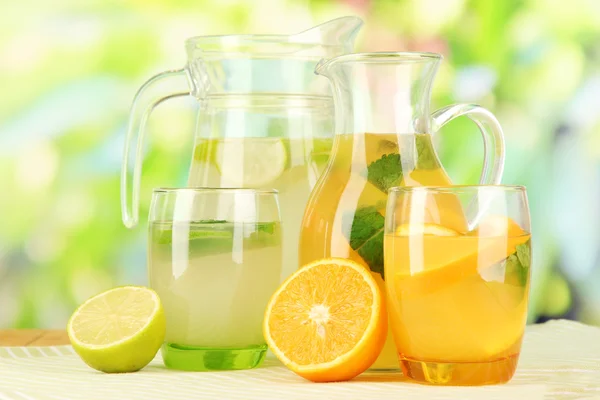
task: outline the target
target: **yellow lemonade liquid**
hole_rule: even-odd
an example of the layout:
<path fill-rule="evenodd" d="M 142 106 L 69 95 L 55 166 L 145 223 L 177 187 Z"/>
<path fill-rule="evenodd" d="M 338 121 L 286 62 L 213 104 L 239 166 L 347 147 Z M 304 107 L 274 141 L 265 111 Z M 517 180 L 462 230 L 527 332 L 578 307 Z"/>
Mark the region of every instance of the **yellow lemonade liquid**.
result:
<path fill-rule="evenodd" d="M 262 325 L 264 311 L 271 295 L 278 288 L 281 271 L 281 228 L 279 222 L 254 223 L 218 221 L 212 220 L 183 222 L 163 221 L 151 223 L 149 233 L 148 267 L 150 285 L 159 295 L 163 304 L 167 320 L 166 343 L 180 346 L 212 348 L 240 348 L 264 344 Z"/>
<path fill-rule="evenodd" d="M 332 159 L 313 191 L 307 205 L 302 224 L 299 254 L 300 265 L 325 257 L 337 257 L 353 259 L 369 268 L 380 284 L 380 288 L 384 291 L 383 256 L 383 235 L 387 190 L 393 186 L 441 186 L 450 185 L 451 181 L 441 166 L 433 148 L 429 134 L 339 134 L 335 136 L 332 152 Z M 392 337 L 389 333 L 384 349 L 371 369 L 399 369 L 399 364 Z M 447 204 L 439 204 L 439 209 L 451 209 L 457 206 L 452 196 Z M 464 221 L 457 219 L 454 223 L 462 226 Z"/>
<path fill-rule="evenodd" d="M 298 244 L 303 213 L 310 194 L 328 160 L 333 140 L 329 138 L 315 138 L 308 135 L 304 138 L 249 137 L 239 138 L 197 139 L 188 181 L 188 186 L 256 188 L 261 189 L 277 189 L 278 193 L 283 235 L 282 245 L 283 253 L 283 262 L 281 282 L 298 269 Z"/>
<path fill-rule="evenodd" d="M 388 310 L 403 372 L 413 379 L 434 384 L 473 385 L 500 383 L 510 380 L 515 371 L 526 320 L 530 255 L 530 235 L 518 228 L 499 236 L 479 236 L 477 232 L 452 236 L 385 234 L 386 283 L 388 290 Z"/>

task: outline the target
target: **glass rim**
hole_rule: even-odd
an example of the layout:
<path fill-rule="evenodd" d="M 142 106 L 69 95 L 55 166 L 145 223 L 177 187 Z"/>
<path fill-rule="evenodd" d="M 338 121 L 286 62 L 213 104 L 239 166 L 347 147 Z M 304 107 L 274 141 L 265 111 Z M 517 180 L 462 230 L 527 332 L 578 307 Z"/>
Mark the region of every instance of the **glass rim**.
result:
<path fill-rule="evenodd" d="M 430 52 L 406 52 L 408 51 L 396 52 L 383 51 L 381 52 L 366 52 L 345 54 L 333 58 L 323 59 L 315 66 L 315 73 L 321 75 L 326 75 L 325 71 L 333 66 L 357 63 L 370 64 L 382 64 L 393 65 L 412 64 L 439 63 L 443 58 L 442 54 Z"/>
<path fill-rule="evenodd" d="M 351 53 L 338 56 L 337 59 L 354 59 L 356 60 L 361 59 L 377 61 L 377 60 L 392 59 L 421 60 L 439 60 L 444 58 L 440 53 L 428 52 L 395 51 L 379 51 L 377 52 L 363 52 Z"/>
<path fill-rule="evenodd" d="M 278 94 L 266 93 L 254 93 L 250 94 L 234 93 L 216 93 L 200 100 L 206 101 L 211 103 L 211 107 L 227 109 L 233 109 L 237 108 L 246 109 L 285 109 L 286 111 L 290 109 L 305 110 L 307 109 L 328 110 L 333 108 L 333 96 L 306 94 L 288 94 L 282 93 Z"/>
<path fill-rule="evenodd" d="M 279 191 L 275 189 L 265 189 L 243 188 L 229 188 L 207 187 L 186 187 L 180 188 L 162 187 L 152 189 L 153 194 L 158 193 L 194 192 L 199 194 L 218 193 L 249 193 L 257 195 L 278 195 Z"/>
<path fill-rule="evenodd" d="M 416 52 L 402 51 L 398 52 L 383 51 L 379 52 L 364 52 L 344 54 L 327 60 L 322 60 L 325 65 L 349 62 L 353 62 L 376 63 L 381 62 L 383 63 L 392 61 L 393 62 L 426 62 L 439 61 L 443 59 L 442 55 L 438 53 L 428 52 Z"/>
<path fill-rule="evenodd" d="M 478 184 L 474 185 L 460 185 L 438 186 L 397 186 L 389 188 L 388 193 L 397 192 L 420 192 L 418 191 L 437 193 L 446 192 L 469 191 L 474 191 L 482 189 L 487 190 L 497 190 L 507 192 L 526 192 L 526 187 L 522 185 L 513 185 L 491 184 Z"/>

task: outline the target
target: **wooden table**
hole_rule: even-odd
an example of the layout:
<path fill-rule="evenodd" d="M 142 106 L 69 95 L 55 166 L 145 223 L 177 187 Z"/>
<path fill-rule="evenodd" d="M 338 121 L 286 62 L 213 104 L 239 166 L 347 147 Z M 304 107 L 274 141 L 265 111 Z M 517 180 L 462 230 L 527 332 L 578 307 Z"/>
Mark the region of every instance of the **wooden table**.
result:
<path fill-rule="evenodd" d="M 25 330 L 20 330 L 12 329 L 10 330 L 0 330 L 0 346 L 43 346 L 62 345 L 69 344 L 69 340 L 65 330 L 39 330 L 35 329 Z"/>

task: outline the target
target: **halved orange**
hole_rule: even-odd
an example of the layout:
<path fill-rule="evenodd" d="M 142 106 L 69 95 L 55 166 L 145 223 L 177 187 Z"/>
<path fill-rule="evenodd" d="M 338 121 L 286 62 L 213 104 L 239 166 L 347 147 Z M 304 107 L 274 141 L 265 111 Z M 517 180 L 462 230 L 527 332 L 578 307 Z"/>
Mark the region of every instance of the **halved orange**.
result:
<path fill-rule="evenodd" d="M 292 371 L 309 380 L 316 382 L 327 382 L 349 380 L 368 369 L 377 358 L 384 344 L 387 332 L 387 318 L 383 294 L 369 270 L 354 261 L 338 258 L 326 258 L 307 264 L 287 279 L 271 298 L 266 310 L 263 329 L 265 338 L 272 352 Z"/>

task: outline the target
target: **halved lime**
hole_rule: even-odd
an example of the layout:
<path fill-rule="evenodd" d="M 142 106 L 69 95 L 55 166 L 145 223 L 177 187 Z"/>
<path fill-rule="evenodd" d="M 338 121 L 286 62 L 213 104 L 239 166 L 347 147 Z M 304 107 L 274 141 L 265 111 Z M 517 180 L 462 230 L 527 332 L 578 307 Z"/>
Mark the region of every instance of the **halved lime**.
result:
<path fill-rule="evenodd" d="M 236 187 L 244 187 L 255 188 L 264 187 L 271 183 L 281 176 L 286 167 L 288 155 L 285 145 L 281 139 L 275 138 L 245 138 L 241 139 L 228 139 L 218 143 L 215 154 L 216 165 L 222 176 L 224 183 Z"/>
<path fill-rule="evenodd" d="M 166 324 L 164 312 L 158 295 L 152 290 L 144 287 L 132 286 L 125 286 L 109 290 L 91 298 L 78 307 L 68 322 L 67 329 L 69 338 L 74 349 L 84 362 L 94 369 L 105 372 L 133 372 L 145 367 L 154 357 L 164 341 Z"/>

